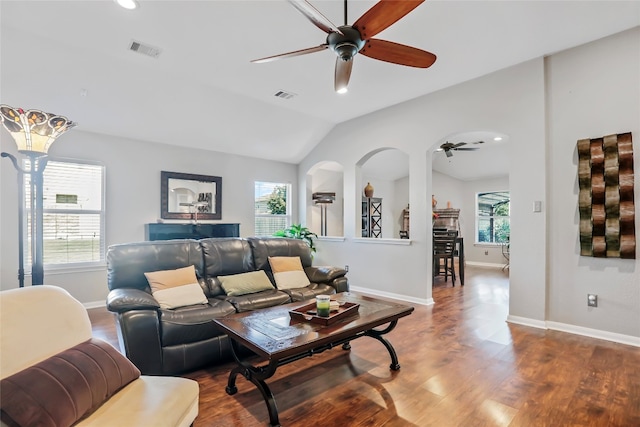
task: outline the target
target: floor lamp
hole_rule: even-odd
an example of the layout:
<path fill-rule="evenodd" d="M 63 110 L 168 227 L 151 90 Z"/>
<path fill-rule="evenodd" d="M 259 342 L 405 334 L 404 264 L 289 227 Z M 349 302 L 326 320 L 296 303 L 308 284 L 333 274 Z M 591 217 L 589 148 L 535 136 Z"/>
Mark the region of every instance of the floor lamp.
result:
<path fill-rule="evenodd" d="M 24 234 L 23 222 L 25 202 L 24 197 L 24 175 L 30 175 L 30 193 L 29 208 L 31 212 L 30 218 L 32 285 L 42 285 L 44 281 L 43 242 L 43 172 L 47 163 L 47 151 L 56 138 L 76 125 L 65 117 L 34 110 L 25 111 L 20 108 L 15 108 L 5 105 L 0 105 L 0 119 L 5 129 L 11 134 L 17 145 L 18 151 L 29 158 L 29 169 L 22 168 L 15 156 L 5 152 L 1 152 L 1 157 L 10 159 L 18 173 L 18 211 L 19 259 L 18 278 L 20 287 L 24 287 Z"/>
<path fill-rule="evenodd" d="M 327 205 L 332 204 L 335 199 L 335 192 L 317 192 L 312 194 L 312 199 L 316 205 L 319 205 L 321 209 L 321 236 L 327 236 Z"/>

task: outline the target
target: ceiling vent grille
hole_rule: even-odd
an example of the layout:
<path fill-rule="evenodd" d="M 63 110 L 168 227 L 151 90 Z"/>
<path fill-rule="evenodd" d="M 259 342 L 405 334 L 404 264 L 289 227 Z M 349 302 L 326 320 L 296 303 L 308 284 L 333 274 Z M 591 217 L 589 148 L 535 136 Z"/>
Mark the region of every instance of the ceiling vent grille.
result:
<path fill-rule="evenodd" d="M 273 95 L 275 96 L 284 99 L 291 99 L 297 95 L 293 93 L 284 91 L 283 90 L 279 90 Z"/>
<path fill-rule="evenodd" d="M 129 50 L 157 59 L 162 51 L 161 49 L 133 40 L 132 40 L 129 46 Z"/>

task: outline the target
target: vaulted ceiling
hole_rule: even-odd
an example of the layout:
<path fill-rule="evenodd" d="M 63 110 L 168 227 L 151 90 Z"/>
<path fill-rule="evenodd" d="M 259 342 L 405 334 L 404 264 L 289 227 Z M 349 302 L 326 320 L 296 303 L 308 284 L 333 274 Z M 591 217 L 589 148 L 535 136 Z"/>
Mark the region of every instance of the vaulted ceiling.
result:
<path fill-rule="evenodd" d="M 253 59 L 324 44 L 326 35 L 286 1 L 140 1 L 140 8 L 129 12 L 112 1 L 0 1 L 1 34 L 0 102 L 18 107 L 35 108 L 66 115 L 86 131 L 298 163 L 336 124 L 530 59 L 540 57 L 640 25 L 640 1 L 427 1 L 376 37 L 432 51 L 439 58 L 429 69 L 409 68 L 356 55 L 348 94 L 338 96 L 333 89 L 335 55 L 330 50 L 263 64 L 249 63 Z M 344 24 L 344 3 L 340 0 L 310 1 L 336 25 Z M 348 20 L 350 24 L 376 3 L 371 0 L 349 1 Z M 128 50 L 133 39 L 162 50 L 156 59 Z M 273 96 L 278 90 L 296 94 L 288 100 Z"/>

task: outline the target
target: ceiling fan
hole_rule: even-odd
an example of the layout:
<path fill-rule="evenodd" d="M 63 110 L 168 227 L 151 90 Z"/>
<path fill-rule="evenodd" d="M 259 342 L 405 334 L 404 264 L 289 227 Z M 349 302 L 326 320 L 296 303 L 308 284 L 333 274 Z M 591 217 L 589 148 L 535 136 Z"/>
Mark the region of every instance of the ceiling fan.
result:
<path fill-rule="evenodd" d="M 452 151 L 473 151 L 478 150 L 478 148 L 468 147 L 462 147 L 468 144 L 465 142 L 453 143 L 447 142 L 442 144 L 437 151 L 444 151 L 447 157 L 452 157 L 453 155 Z M 471 144 L 483 144 L 485 141 L 478 141 Z"/>
<path fill-rule="evenodd" d="M 318 46 L 253 60 L 252 63 L 260 63 L 317 52 L 329 48 L 337 54 L 335 69 L 334 83 L 335 91 L 339 93 L 346 93 L 352 69 L 354 56 L 359 53 L 371 58 L 401 65 L 423 68 L 429 68 L 436 60 L 436 55 L 420 49 L 372 37 L 389 27 L 426 0 L 381 0 L 368 10 L 352 25 L 347 25 L 347 0 L 344 1 L 345 25 L 337 27 L 312 5 L 306 0 L 287 0 L 316 26 L 328 34 L 326 42 Z"/>

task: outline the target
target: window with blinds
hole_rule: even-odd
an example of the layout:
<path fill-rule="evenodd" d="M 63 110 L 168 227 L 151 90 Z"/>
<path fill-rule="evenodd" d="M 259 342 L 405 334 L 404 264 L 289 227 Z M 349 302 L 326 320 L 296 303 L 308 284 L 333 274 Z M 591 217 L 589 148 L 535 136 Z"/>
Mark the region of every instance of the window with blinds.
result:
<path fill-rule="evenodd" d="M 43 259 L 45 266 L 68 266 L 79 264 L 103 263 L 105 258 L 104 224 L 105 220 L 104 199 L 104 181 L 105 169 L 103 165 L 73 161 L 65 161 L 49 160 L 43 174 Z M 27 240 L 25 247 L 25 262 L 30 265 L 31 259 L 31 231 L 28 225 L 31 219 L 29 174 L 25 174 L 25 233 Z"/>
<path fill-rule="evenodd" d="M 291 217 L 290 184 L 282 183 L 274 183 L 255 181 L 255 227 L 254 234 L 257 236 L 272 236 L 276 231 L 288 228 L 291 224 Z"/>

